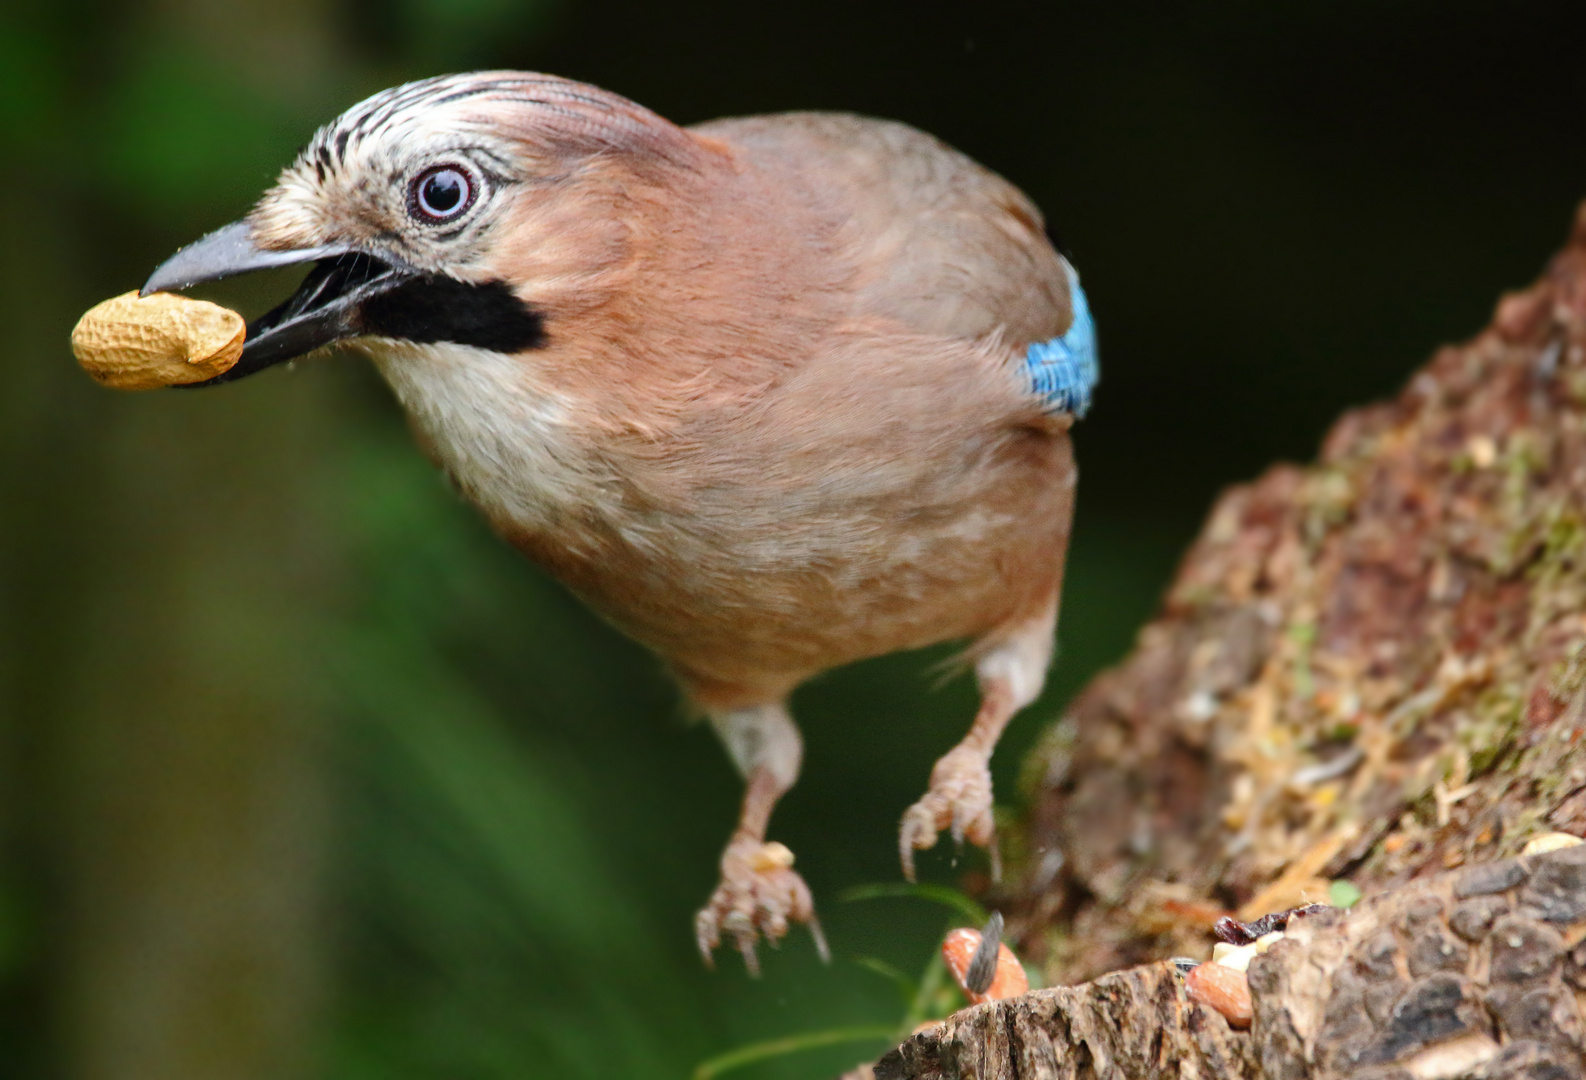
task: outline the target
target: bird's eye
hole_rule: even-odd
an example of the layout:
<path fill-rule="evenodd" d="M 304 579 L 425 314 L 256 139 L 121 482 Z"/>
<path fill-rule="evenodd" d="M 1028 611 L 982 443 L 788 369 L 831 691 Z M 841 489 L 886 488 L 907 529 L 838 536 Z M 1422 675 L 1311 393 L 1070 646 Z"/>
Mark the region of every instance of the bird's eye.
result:
<path fill-rule="evenodd" d="M 428 169 L 415 178 L 410 187 L 409 206 L 410 213 L 420 220 L 433 223 L 443 222 L 456 218 L 470 207 L 475 197 L 475 186 L 468 174 L 456 165 L 442 165 Z"/>

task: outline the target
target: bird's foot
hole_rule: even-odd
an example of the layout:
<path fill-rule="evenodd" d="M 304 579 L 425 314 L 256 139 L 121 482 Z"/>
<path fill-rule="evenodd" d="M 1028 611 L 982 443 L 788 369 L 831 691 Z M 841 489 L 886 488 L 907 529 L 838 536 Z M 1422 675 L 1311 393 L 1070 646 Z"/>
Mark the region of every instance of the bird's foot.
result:
<path fill-rule="evenodd" d="M 904 814 L 900 825 L 899 850 L 905 879 L 915 881 L 914 851 L 934 847 L 941 829 L 950 828 L 955 844 L 961 846 L 964 840 L 989 849 L 993 880 L 1000 880 L 1000 860 L 996 842 L 988 755 L 972 747 L 959 746 L 944 756 L 934 766 L 928 792 Z"/>
<path fill-rule="evenodd" d="M 794 854 L 783 844 L 747 838 L 731 842 L 721 858 L 722 879 L 706 906 L 696 916 L 696 939 L 707 966 L 713 966 L 713 954 L 723 932 L 732 936 L 751 975 L 759 976 L 756 942 L 762 935 L 773 947 L 787 933 L 790 921 L 809 924 L 821 960 L 829 962 L 830 953 L 814 910 L 811 892 L 801 876 L 792 869 Z"/>

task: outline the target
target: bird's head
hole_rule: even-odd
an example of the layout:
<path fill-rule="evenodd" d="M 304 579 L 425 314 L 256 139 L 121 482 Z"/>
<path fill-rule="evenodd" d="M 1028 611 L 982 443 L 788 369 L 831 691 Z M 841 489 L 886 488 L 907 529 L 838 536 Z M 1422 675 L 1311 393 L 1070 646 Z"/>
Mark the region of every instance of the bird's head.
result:
<path fill-rule="evenodd" d="M 362 102 L 319 130 L 247 217 L 217 230 L 175 254 L 152 274 L 142 292 L 179 289 L 250 271 L 306 263 L 315 265 L 293 297 L 250 325 L 242 357 L 232 369 L 210 383 L 233 380 L 339 340 L 363 337 L 471 345 L 511 354 L 544 342 L 546 310 L 590 296 L 591 279 L 620 259 L 625 238 L 610 199 L 633 185 L 612 180 L 668 168 L 690 171 L 701 145 L 683 131 L 620 96 L 554 76 L 512 72 L 485 72 L 428 79 L 389 90 Z"/>

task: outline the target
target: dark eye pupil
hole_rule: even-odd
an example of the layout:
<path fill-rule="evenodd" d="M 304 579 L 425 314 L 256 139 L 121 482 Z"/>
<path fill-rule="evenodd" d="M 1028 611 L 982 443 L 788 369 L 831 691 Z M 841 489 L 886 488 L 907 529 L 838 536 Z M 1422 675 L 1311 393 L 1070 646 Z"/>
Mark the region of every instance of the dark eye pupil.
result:
<path fill-rule="evenodd" d="M 445 169 L 431 175 L 421 182 L 418 194 L 419 206 L 425 213 L 435 217 L 444 217 L 456 211 L 465 203 L 468 193 L 468 180 L 456 169 Z"/>

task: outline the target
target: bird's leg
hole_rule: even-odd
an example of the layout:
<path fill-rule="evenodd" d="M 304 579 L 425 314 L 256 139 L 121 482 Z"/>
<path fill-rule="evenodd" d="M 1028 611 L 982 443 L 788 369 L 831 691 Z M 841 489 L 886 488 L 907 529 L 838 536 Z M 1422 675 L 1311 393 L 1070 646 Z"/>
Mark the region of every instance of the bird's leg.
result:
<path fill-rule="evenodd" d="M 914 850 L 934 847 L 941 829 L 949 828 L 956 844 L 966 840 L 989 849 L 993 881 L 1001 878 L 1000 855 L 996 844 L 991 775 L 988 763 L 998 740 L 1011 717 L 1040 694 L 1051 657 L 1056 606 L 1050 613 L 1020 626 L 1016 632 L 982 655 L 975 665 L 981 692 L 981 706 L 966 738 L 934 764 L 927 793 L 905 813 L 900 824 L 899 849 L 905 879 L 915 881 Z"/>
<path fill-rule="evenodd" d="M 724 931 L 732 936 L 751 974 L 759 974 L 756 943 L 761 936 L 774 945 L 786 933 L 790 920 L 809 924 L 822 960 L 829 960 L 829 951 L 814 911 L 811 892 L 793 867 L 793 853 L 783 844 L 765 841 L 769 819 L 776 803 L 796 779 L 803 754 L 800 736 L 784 705 L 778 704 L 711 712 L 712 722 L 747 781 L 740 821 L 721 858 L 721 881 L 705 907 L 696 915 L 696 937 L 707 965 Z"/>
<path fill-rule="evenodd" d="M 992 788 L 989 761 L 999 735 L 1019 706 L 1005 684 L 1000 681 L 983 686 L 981 707 L 968 735 L 956 746 L 937 761 L 932 771 L 928 792 L 905 813 L 900 826 L 899 849 L 905 879 L 915 881 L 914 850 L 934 847 L 940 830 L 950 827 L 954 842 L 960 845 L 965 840 L 989 849 L 993 880 L 1000 880 L 1000 857 L 995 841 Z"/>

